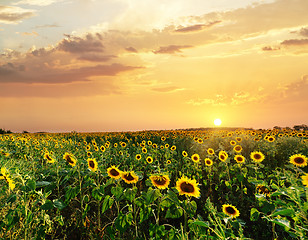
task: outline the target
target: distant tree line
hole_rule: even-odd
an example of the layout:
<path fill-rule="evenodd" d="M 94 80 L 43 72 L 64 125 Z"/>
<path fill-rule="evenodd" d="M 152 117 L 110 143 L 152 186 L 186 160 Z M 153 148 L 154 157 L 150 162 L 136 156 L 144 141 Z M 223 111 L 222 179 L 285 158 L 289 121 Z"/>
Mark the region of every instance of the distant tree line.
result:
<path fill-rule="evenodd" d="M 303 130 L 308 130 L 308 125 L 304 124 L 299 124 L 301 125 L 295 125 L 294 124 L 293 129 L 298 131 Z M 275 129 L 281 130 L 282 128 L 283 127 L 275 126 L 272 128 Z M 286 129 L 290 129 L 292 128 L 286 127 Z"/>
<path fill-rule="evenodd" d="M 0 134 L 9 134 L 13 132 L 9 130 L 7 130 L 0 128 Z"/>

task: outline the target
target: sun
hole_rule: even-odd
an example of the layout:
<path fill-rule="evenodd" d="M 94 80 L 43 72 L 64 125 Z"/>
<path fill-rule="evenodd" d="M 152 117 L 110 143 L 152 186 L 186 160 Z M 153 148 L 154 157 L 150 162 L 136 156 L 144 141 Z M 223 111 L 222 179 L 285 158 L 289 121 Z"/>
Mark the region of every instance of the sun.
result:
<path fill-rule="evenodd" d="M 215 127 L 216 126 L 220 126 L 222 122 L 220 119 L 215 119 L 214 122 Z"/>

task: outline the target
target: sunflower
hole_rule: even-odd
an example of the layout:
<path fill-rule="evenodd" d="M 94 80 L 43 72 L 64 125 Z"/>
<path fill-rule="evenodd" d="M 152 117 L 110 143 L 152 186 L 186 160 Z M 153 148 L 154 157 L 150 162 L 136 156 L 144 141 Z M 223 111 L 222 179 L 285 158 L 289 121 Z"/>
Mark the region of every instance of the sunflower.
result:
<path fill-rule="evenodd" d="M 215 153 L 214 150 L 215 149 L 209 148 L 208 147 L 207 152 L 209 155 L 213 155 Z"/>
<path fill-rule="evenodd" d="M 71 154 L 66 152 L 63 156 L 63 159 L 67 161 L 70 165 L 74 167 L 76 165 L 77 161 L 77 159 Z"/>
<path fill-rule="evenodd" d="M 235 144 L 236 146 L 236 141 L 232 140 L 230 141 L 230 145 L 234 146 Z"/>
<path fill-rule="evenodd" d="M 166 139 L 165 135 L 164 137 L 163 135 L 161 138 L 161 141 L 165 141 Z"/>
<path fill-rule="evenodd" d="M 240 153 L 242 151 L 242 147 L 239 145 L 235 145 L 237 146 L 234 146 L 233 150 L 237 153 Z"/>
<path fill-rule="evenodd" d="M 122 172 L 121 174 L 121 178 L 128 184 L 130 184 L 137 183 L 138 179 L 139 179 L 137 175 L 133 172 L 135 171 L 132 171 L 128 172 Z"/>
<path fill-rule="evenodd" d="M 240 214 L 240 213 L 237 208 L 233 206 L 228 204 L 224 204 L 222 207 L 223 212 L 227 215 L 233 218 L 235 218 L 239 216 Z"/>
<path fill-rule="evenodd" d="M 182 151 L 182 153 L 183 157 L 187 157 L 188 155 L 189 154 L 185 151 Z"/>
<path fill-rule="evenodd" d="M 174 145 L 170 148 L 172 151 L 176 150 L 176 146 Z"/>
<path fill-rule="evenodd" d="M 272 142 L 275 141 L 275 137 L 271 136 L 269 136 L 267 140 L 268 142 Z"/>
<path fill-rule="evenodd" d="M 144 147 L 143 146 L 142 151 L 143 153 L 147 153 L 147 149 Z"/>
<path fill-rule="evenodd" d="M 290 158 L 290 163 L 294 164 L 294 165 L 299 167 L 303 167 L 307 166 L 307 159 L 308 161 L 307 157 L 301 154 L 294 154 L 296 155 L 292 155 Z"/>
<path fill-rule="evenodd" d="M 250 157 L 254 162 L 262 162 L 265 158 L 264 154 L 262 152 L 258 151 L 253 151 L 255 152 L 251 152 Z"/>
<path fill-rule="evenodd" d="M 153 148 L 157 148 L 157 144 L 155 143 L 153 144 L 152 145 Z"/>
<path fill-rule="evenodd" d="M 206 166 L 212 166 L 213 165 L 213 161 L 209 158 L 205 158 L 204 161 Z"/>
<path fill-rule="evenodd" d="M 95 172 L 98 168 L 98 164 L 95 158 L 88 158 L 87 160 L 88 164 L 88 168 L 92 171 Z"/>
<path fill-rule="evenodd" d="M 169 144 L 165 144 L 165 148 L 169 148 Z"/>
<path fill-rule="evenodd" d="M 202 138 L 198 138 L 197 142 L 200 144 L 204 143 L 203 142 L 203 139 Z"/>
<path fill-rule="evenodd" d="M 119 179 L 121 176 L 121 170 L 120 170 L 116 167 L 114 166 L 112 166 L 107 169 L 108 176 L 115 179 Z"/>
<path fill-rule="evenodd" d="M 126 143 L 125 142 L 121 142 L 121 147 L 124 147 L 122 148 L 126 147 Z"/>
<path fill-rule="evenodd" d="M 47 161 L 49 163 L 54 163 L 55 161 L 55 159 L 50 156 L 48 152 L 47 151 L 44 155 L 44 157 Z"/>
<path fill-rule="evenodd" d="M 237 163 L 244 163 L 245 161 L 245 157 L 241 155 L 235 155 L 234 158 Z"/>
<path fill-rule="evenodd" d="M 242 138 L 240 137 L 236 137 L 236 141 L 239 142 L 243 141 L 242 140 Z"/>
<path fill-rule="evenodd" d="M 6 181 L 8 184 L 10 189 L 13 190 L 14 190 L 15 186 L 15 184 L 6 168 L 4 167 L 2 167 L 1 170 L 2 177 L 1 175 L 0 178 L 1 179 L 7 180 Z"/>
<path fill-rule="evenodd" d="M 176 184 L 176 188 L 178 191 L 180 195 L 182 195 L 184 194 L 188 196 L 192 196 L 197 198 L 200 196 L 200 192 L 198 186 L 198 184 L 195 179 L 189 179 L 188 177 L 184 176 L 183 176 L 178 180 L 177 180 Z"/>
<path fill-rule="evenodd" d="M 153 185 L 154 186 L 160 189 L 164 189 L 168 188 L 169 182 L 170 184 L 170 179 L 168 175 L 165 175 L 162 174 L 158 175 L 154 175 L 150 176 L 150 179 Z"/>
<path fill-rule="evenodd" d="M 91 157 L 92 155 L 92 153 L 91 152 L 87 152 L 87 157 Z"/>
<path fill-rule="evenodd" d="M 146 159 L 146 160 L 148 163 L 152 163 L 153 162 L 153 158 L 150 156 L 149 155 Z"/>
<path fill-rule="evenodd" d="M 103 144 L 100 148 L 101 151 L 104 152 L 105 152 L 106 149 L 104 145 Z"/>
<path fill-rule="evenodd" d="M 306 175 L 301 176 L 303 182 L 303 186 L 304 184 L 307 188 L 308 186 L 308 173 L 304 174 Z"/>
<path fill-rule="evenodd" d="M 89 145 L 88 146 L 87 144 L 86 149 L 88 152 L 91 148 L 91 146 Z"/>
<path fill-rule="evenodd" d="M 153 144 L 151 143 L 153 142 L 149 141 L 147 143 L 149 146 Z"/>
<path fill-rule="evenodd" d="M 227 160 L 228 156 L 228 155 L 225 151 L 221 150 L 219 153 L 219 159 L 223 162 Z"/>
<path fill-rule="evenodd" d="M 195 163 L 198 163 L 200 159 L 200 156 L 197 154 L 193 154 L 191 158 Z"/>
<path fill-rule="evenodd" d="M 141 154 L 138 154 L 135 156 L 136 160 L 140 160 L 141 158 Z"/>
<path fill-rule="evenodd" d="M 167 160 L 166 164 L 168 165 L 171 164 L 171 160 Z"/>
<path fill-rule="evenodd" d="M 261 184 L 257 185 L 256 189 L 260 192 L 259 193 L 263 194 L 267 196 L 270 196 L 270 192 L 268 188 L 267 188 L 263 185 L 259 185 Z"/>

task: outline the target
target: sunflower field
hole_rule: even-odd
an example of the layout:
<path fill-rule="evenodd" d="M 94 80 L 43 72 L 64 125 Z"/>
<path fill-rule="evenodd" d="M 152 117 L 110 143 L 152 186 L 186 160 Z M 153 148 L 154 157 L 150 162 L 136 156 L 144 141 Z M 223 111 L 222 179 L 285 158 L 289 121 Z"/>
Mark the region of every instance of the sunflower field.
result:
<path fill-rule="evenodd" d="M 65 133 L 61 134 L 41 133 L 6 134 L 0 135 L 0 239 L 182 239 L 308 239 L 308 132 L 289 129 L 259 130 L 236 129 L 232 130 L 212 129 L 214 130 L 189 130 L 98 133 Z"/>

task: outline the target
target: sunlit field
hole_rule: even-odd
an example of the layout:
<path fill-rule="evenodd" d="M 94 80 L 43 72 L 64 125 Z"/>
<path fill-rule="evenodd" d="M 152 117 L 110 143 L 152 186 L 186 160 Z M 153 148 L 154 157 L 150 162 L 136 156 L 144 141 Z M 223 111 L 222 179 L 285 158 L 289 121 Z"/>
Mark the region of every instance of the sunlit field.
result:
<path fill-rule="evenodd" d="M 0 185 L 0 239 L 307 239 L 308 233 L 308 170 L 307 166 L 308 146 L 308 132 L 289 129 L 261 130 L 216 130 L 149 131 L 112 133 L 23 134 L 0 134 L 0 162 L 1 166 Z"/>

